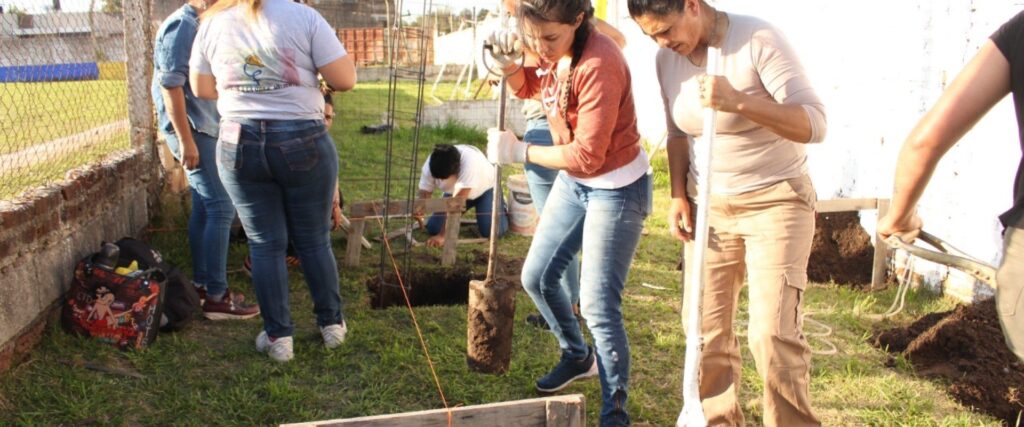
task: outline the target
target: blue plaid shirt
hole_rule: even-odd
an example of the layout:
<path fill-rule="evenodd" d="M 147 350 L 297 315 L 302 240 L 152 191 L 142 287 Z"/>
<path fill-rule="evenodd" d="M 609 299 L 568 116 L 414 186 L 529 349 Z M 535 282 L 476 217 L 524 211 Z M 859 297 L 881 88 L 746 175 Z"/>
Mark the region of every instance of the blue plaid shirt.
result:
<path fill-rule="evenodd" d="M 186 4 L 170 15 L 162 24 L 157 32 L 154 53 L 154 70 L 152 86 L 153 98 L 157 113 L 159 129 L 166 134 L 173 137 L 174 130 L 161 93 L 162 88 L 183 87 L 185 96 L 187 116 L 193 130 L 217 138 L 219 127 L 219 116 L 216 106 L 216 101 L 203 100 L 196 97 L 189 85 L 189 62 L 193 42 L 196 36 L 199 24 L 197 10 Z"/>

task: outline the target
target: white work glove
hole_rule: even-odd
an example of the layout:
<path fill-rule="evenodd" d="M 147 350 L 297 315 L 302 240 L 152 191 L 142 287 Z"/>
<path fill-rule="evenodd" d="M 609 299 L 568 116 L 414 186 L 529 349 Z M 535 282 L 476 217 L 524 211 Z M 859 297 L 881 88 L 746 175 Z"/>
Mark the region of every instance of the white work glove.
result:
<path fill-rule="evenodd" d="M 513 69 L 518 61 L 523 55 L 521 42 L 517 34 L 513 30 L 497 29 L 486 38 L 484 43 L 487 48 L 490 55 L 502 72 L 507 74 L 509 70 Z"/>
<path fill-rule="evenodd" d="M 488 160 L 492 163 L 503 165 L 518 163 L 526 163 L 526 158 L 527 144 L 519 140 L 513 132 L 507 130 L 503 131 L 491 127 L 488 131 L 488 139 L 487 152 Z"/>

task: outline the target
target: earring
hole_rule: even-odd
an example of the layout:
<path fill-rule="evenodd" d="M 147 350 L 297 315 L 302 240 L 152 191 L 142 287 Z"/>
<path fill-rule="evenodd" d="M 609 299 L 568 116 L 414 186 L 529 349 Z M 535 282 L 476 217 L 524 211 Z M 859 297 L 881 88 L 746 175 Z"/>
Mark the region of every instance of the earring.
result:
<path fill-rule="evenodd" d="M 206 0 L 202 0 L 200 4 L 200 8 L 203 10 L 205 10 L 208 8 L 208 4 L 207 4 Z"/>

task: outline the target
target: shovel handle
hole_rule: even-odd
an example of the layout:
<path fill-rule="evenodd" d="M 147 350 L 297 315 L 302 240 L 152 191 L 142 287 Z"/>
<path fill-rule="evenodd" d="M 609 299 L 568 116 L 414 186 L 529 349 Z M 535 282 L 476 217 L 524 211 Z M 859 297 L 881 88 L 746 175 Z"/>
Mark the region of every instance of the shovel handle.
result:
<path fill-rule="evenodd" d="M 938 250 L 932 250 L 906 242 L 899 236 L 894 234 L 885 239 L 885 243 L 894 248 L 903 250 L 913 255 L 929 261 L 958 269 L 991 286 L 996 286 L 996 268 L 989 264 L 969 256 L 965 253 L 953 247 L 941 239 L 922 230 L 919 235 L 919 239 Z"/>

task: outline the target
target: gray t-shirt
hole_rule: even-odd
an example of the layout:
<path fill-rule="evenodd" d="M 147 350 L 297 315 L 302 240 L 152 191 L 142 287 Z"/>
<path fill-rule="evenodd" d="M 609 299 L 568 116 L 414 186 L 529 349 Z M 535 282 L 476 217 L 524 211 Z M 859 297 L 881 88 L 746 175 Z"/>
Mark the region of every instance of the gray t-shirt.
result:
<path fill-rule="evenodd" d="M 324 102 L 319 90 L 316 70 L 348 54 L 336 34 L 320 14 L 310 7 L 288 0 L 266 0 L 255 20 L 250 14 L 247 6 L 235 6 L 202 21 L 192 51 L 189 67 L 201 74 L 212 74 L 217 82 L 218 98 L 218 111 L 224 119 L 323 119 Z"/>

